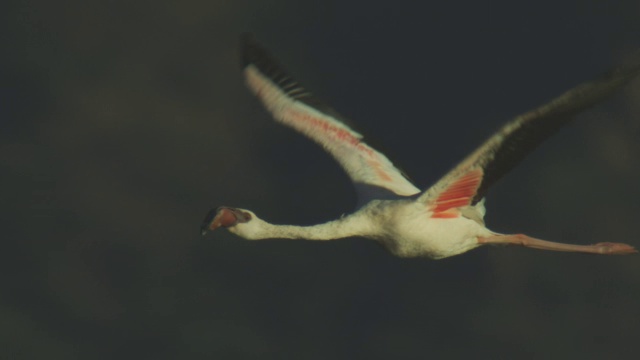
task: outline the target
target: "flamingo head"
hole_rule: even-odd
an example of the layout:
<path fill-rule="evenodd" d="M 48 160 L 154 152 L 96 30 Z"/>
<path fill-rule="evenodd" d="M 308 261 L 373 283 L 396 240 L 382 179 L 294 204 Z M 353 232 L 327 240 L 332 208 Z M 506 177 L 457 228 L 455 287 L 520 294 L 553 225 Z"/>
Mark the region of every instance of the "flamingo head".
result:
<path fill-rule="evenodd" d="M 204 236 L 209 232 L 221 227 L 227 228 L 228 230 L 241 236 L 242 236 L 242 228 L 249 226 L 252 221 L 254 222 L 258 218 L 253 212 L 244 209 L 227 207 L 222 206 L 211 210 L 206 216 L 201 227 L 201 234 Z"/>

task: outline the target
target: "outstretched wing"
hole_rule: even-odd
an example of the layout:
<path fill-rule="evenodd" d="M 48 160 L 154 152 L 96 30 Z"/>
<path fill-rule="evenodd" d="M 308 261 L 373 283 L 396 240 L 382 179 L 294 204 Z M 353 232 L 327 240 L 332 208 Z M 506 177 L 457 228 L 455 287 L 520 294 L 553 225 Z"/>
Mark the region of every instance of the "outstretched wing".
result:
<path fill-rule="evenodd" d="M 510 121 L 433 186 L 419 196 L 419 201 L 434 205 L 434 215 L 445 214 L 450 208 L 475 204 L 483 198 L 488 188 L 508 172 L 543 141 L 572 119 L 579 113 L 603 100 L 621 88 L 640 72 L 640 52 L 636 52 L 626 64 L 607 73 L 594 81 L 583 83 L 568 91 L 546 104 L 534 110 L 521 115 Z"/>
<path fill-rule="evenodd" d="M 380 197 L 391 194 L 406 196 L 417 194 L 420 190 L 404 177 L 400 171 L 383 155 L 363 142 L 361 135 L 351 129 L 341 121 L 342 117 L 331 108 L 320 101 L 287 74 L 268 52 L 249 35 L 242 35 L 242 65 L 248 86 L 277 121 L 296 130 L 318 143 L 337 160 L 354 183 L 361 199 Z"/>

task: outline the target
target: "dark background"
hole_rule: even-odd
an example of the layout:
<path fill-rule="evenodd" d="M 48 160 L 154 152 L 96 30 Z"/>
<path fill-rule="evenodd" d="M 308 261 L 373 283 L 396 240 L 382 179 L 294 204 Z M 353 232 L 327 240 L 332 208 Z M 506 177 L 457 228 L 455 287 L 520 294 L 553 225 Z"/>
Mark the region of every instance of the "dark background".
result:
<path fill-rule="evenodd" d="M 135 358 L 226 359 L 376 359 L 464 357 L 571 358 L 632 358 L 640 335 L 640 257 L 593 256 L 515 248 L 484 248 L 442 261 L 396 259 L 367 240 L 355 239 L 325 243 L 297 241 L 246 242 L 221 230 L 202 240 L 199 235 L 200 222 L 209 209 L 220 205 L 246 207 L 275 223 L 310 224 L 326 221 L 352 210 L 356 199 L 346 175 L 319 147 L 290 130 L 275 124 L 245 88 L 238 66 L 238 37 L 241 32 L 252 31 L 305 86 L 333 105 L 411 175 L 420 188 L 428 186 L 511 117 L 536 106 L 612 67 L 640 45 L 640 1 L 531 1 L 249 1 L 3 1 L 0 17 L 2 52 L 0 58 L 0 238 L 0 358 L 91 359 Z M 618 96 L 586 113 L 547 142 L 489 192 L 487 223 L 496 232 L 522 232 L 545 239 L 584 244 L 611 240 L 640 246 L 637 228 L 640 209 L 640 81 L 636 81 Z"/>

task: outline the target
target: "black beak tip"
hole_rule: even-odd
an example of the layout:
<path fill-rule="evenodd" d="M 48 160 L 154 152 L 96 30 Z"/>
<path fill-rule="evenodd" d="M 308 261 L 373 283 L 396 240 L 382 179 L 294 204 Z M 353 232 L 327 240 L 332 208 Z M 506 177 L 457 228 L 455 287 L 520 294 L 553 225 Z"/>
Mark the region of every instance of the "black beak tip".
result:
<path fill-rule="evenodd" d="M 218 210 L 219 209 L 213 209 L 208 212 L 201 225 L 201 236 L 205 236 L 209 231 L 209 227 L 211 223 L 214 219 L 217 214 Z"/>

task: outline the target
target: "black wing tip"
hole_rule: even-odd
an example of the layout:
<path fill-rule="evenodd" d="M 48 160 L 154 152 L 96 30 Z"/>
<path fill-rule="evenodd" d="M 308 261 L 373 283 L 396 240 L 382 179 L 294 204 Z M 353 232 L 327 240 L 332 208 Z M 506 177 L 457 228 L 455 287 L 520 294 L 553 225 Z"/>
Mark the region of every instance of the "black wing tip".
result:
<path fill-rule="evenodd" d="M 319 99 L 306 90 L 293 78 L 289 74 L 276 58 L 258 41 L 252 33 L 241 33 L 240 38 L 241 54 L 240 58 L 241 62 L 241 68 L 244 69 L 251 65 L 255 66 L 261 73 L 269 78 L 279 87 L 290 96 L 294 99 L 350 125 L 350 122 L 323 101 Z M 297 90 L 299 94 L 291 94 L 292 90 Z M 285 90 L 284 86 L 288 86 Z"/>
<path fill-rule="evenodd" d="M 241 62 L 240 64 L 243 69 L 245 68 L 255 61 L 256 53 L 264 50 L 256 40 L 254 35 L 251 33 L 242 33 L 240 36 L 241 51 L 240 58 Z"/>
<path fill-rule="evenodd" d="M 526 122 L 514 132 L 506 137 L 494 151 L 493 157 L 485 165 L 485 176 L 473 199 L 472 204 L 474 205 L 484 197 L 488 189 L 514 167 L 531 151 L 547 137 L 551 135 L 567 122 L 573 119 L 573 115 L 577 114 L 592 106 L 597 104 L 618 91 L 635 78 L 640 76 L 640 50 L 636 50 L 623 57 L 622 61 L 614 68 L 602 74 L 594 80 L 583 83 L 566 92 L 548 103 L 520 116 L 527 116 L 528 120 L 547 119 L 546 127 L 539 124 L 531 126 L 531 122 Z M 523 133 L 528 131 L 532 135 L 529 147 L 515 144 L 528 136 Z M 513 136 L 515 132 L 520 134 Z"/>
<path fill-rule="evenodd" d="M 256 40 L 255 36 L 251 33 L 242 33 L 240 37 L 241 50 L 240 59 L 241 63 L 240 64 L 242 69 L 244 69 L 251 65 L 255 66 L 262 72 L 268 75 L 283 73 L 286 73 L 278 62 L 261 43 Z"/>
<path fill-rule="evenodd" d="M 614 85 L 614 89 L 625 84 L 629 81 L 634 79 L 636 76 L 640 75 L 640 50 L 636 50 L 627 56 L 623 57 L 623 59 L 617 66 L 601 75 L 596 81 L 605 82 L 618 85 Z"/>

